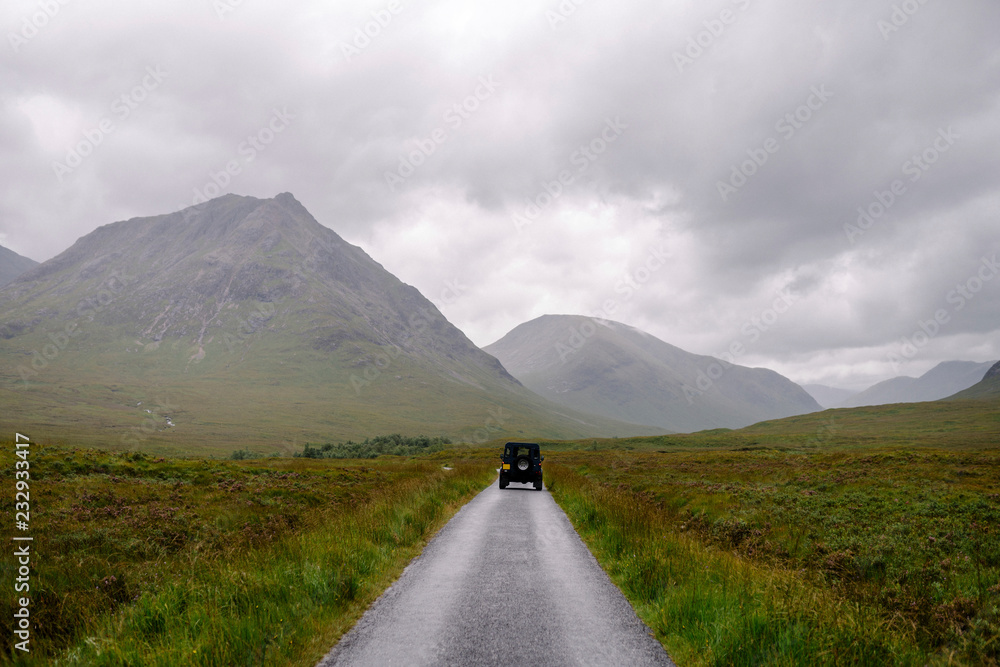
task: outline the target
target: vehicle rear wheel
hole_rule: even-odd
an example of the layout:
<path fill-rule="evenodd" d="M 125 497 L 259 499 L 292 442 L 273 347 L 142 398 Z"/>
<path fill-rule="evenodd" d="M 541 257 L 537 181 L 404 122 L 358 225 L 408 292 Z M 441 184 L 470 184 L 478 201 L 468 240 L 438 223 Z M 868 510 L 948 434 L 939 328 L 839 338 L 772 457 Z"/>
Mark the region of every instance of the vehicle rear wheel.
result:
<path fill-rule="evenodd" d="M 505 489 L 508 485 L 508 480 L 506 476 L 504 475 L 500 475 L 499 478 L 499 488 L 501 489 Z"/>
<path fill-rule="evenodd" d="M 538 480 L 534 482 L 534 486 L 535 490 L 537 490 L 541 491 L 543 487 L 543 483 L 541 479 L 538 479 Z"/>

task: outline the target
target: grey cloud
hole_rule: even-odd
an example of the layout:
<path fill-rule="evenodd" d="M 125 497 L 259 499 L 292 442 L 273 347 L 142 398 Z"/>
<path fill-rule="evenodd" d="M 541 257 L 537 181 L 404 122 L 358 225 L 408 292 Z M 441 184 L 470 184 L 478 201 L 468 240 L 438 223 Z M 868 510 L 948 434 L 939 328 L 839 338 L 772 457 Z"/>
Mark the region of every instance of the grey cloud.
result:
<path fill-rule="evenodd" d="M 222 190 L 264 197 L 291 190 L 314 215 L 434 298 L 443 281 L 460 276 L 470 288 L 444 310 L 481 345 L 543 311 L 593 311 L 611 296 L 622 269 L 640 260 L 657 232 L 674 250 L 670 264 L 621 305 L 621 319 L 696 352 L 717 353 L 739 334 L 744 320 L 766 309 L 777 287 L 788 286 L 801 300 L 755 343 L 751 356 L 799 377 L 859 381 L 883 374 L 862 363 L 884 353 L 936 309 L 998 244 L 1000 51 L 994 35 L 1000 12 L 995 2 L 927 3 L 886 38 L 879 26 L 893 11 L 891 2 L 585 3 L 551 26 L 558 3 L 518 1 L 492 6 L 457 2 L 407 3 L 349 60 L 342 50 L 388 3 L 303 3 L 295 7 L 241 3 L 219 19 L 211 2 L 125 4 L 96 1 L 69 5 L 21 49 L 0 52 L 0 231 L 17 250 L 43 261 L 102 223 L 181 209 L 234 159 L 241 169 Z M 961 352 L 973 335 L 975 355 L 996 354 L 997 280 L 969 301 L 913 363 Z M 149 65 L 167 70 L 167 79 L 61 184 L 51 166 L 141 80 Z M 843 228 L 904 174 L 904 165 L 951 126 L 961 137 L 861 235 L 852 240 Z M 275 107 L 295 114 L 287 129 L 248 161 L 239 146 L 267 125 Z M 444 137 L 393 193 L 384 176 L 441 130 Z M 724 202 L 718 184 L 767 145 L 778 148 Z M 511 220 L 563 173 L 572 177 L 520 234 Z M 580 147 L 598 139 L 609 117 L 629 126 L 594 159 L 575 163 Z M 493 77 L 499 86 L 456 126 L 446 114 L 474 94 L 481 77 Z M 819 88 L 833 93 L 804 120 L 779 122 L 808 104 Z M 3 13 L 5 32 L 16 29 L 32 2 L 15 2 Z M 44 99 L 58 117 L 29 119 L 24 101 Z M 421 218 L 439 233 L 392 241 Z M 680 72 L 675 57 L 701 38 L 703 50 Z M 725 9 L 735 18 L 714 36 Z"/>

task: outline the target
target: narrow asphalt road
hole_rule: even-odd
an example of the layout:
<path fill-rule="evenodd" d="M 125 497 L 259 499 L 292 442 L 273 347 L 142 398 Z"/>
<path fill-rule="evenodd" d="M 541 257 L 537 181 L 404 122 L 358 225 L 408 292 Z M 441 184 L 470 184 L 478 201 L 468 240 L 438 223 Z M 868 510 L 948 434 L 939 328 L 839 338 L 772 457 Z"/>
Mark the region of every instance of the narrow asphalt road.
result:
<path fill-rule="evenodd" d="M 396 666 L 435 665 L 472 666 L 503 665 L 586 665 L 619 666 L 673 665 L 672 661 L 599 566 L 548 492 L 513 483 L 504 491 L 495 483 L 462 508 L 319 665 L 325 667 L 348 665 Z"/>

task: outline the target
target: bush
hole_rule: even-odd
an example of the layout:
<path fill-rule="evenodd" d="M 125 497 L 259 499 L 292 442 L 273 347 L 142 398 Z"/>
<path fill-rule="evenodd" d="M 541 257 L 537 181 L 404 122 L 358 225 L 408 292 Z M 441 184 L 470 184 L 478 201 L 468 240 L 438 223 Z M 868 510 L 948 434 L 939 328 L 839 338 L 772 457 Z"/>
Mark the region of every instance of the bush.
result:
<path fill-rule="evenodd" d="M 439 451 L 452 444 L 449 438 L 422 436 L 410 437 L 397 434 L 378 436 L 366 439 L 358 444 L 350 440 L 343 443 L 328 443 L 321 445 L 306 444 L 303 453 L 295 455 L 310 458 L 375 458 L 381 455 L 409 456 Z"/>

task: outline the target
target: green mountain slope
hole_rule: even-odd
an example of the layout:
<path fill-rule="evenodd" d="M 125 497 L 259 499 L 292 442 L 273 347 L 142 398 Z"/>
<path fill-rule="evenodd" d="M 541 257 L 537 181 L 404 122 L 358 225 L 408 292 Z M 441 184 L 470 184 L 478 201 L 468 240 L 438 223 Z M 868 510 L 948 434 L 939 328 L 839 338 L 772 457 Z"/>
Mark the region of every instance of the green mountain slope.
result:
<path fill-rule="evenodd" d="M 289 193 L 267 200 L 228 195 L 182 212 L 107 224 L 84 237 L 66 251 L 0 291 L 0 391 L 5 427 L 64 442 L 183 450 L 231 450 L 246 446 L 288 451 L 308 441 L 324 441 L 389 433 L 443 435 L 468 442 L 500 437 L 650 434 L 650 429 L 580 414 L 545 402 L 515 381 L 495 359 L 479 349 L 414 288 L 402 283 L 362 251 L 317 222 Z"/>
<path fill-rule="evenodd" d="M 872 451 L 888 447 L 926 447 L 967 450 L 995 449 L 1000 441 L 1000 364 L 993 368 L 994 376 L 983 380 L 978 397 L 968 398 L 953 397 L 936 401 L 834 409 L 757 423 L 737 430 L 715 429 L 691 433 L 601 441 L 592 439 L 545 443 L 546 449 L 599 448 L 650 450 L 691 450 L 703 448 L 740 449 L 801 448 L 806 450 L 832 448 Z"/>
<path fill-rule="evenodd" d="M 523 384 L 548 399 L 571 408 L 629 422 L 642 423 L 682 432 L 721 427 L 741 427 L 761 420 L 818 411 L 823 408 L 802 388 L 773 371 L 728 364 L 710 357 L 691 354 L 627 325 L 577 316 L 546 315 L 519 326 L 498 341 L 486 347 Z"/>
<path fill-rule="evenodd" d="M 29 270 L 38 265 L 35 261 L 20 255 L 4 247 L 0 246 L 0 286 L 6 285 Z"/>
<path fill-rule="evenodd" d="M 1000 399 L 1000 361 L 989 369 L 981 381 L 975 385 L 952 396 L 949 400 L 995 400 Z"/>

